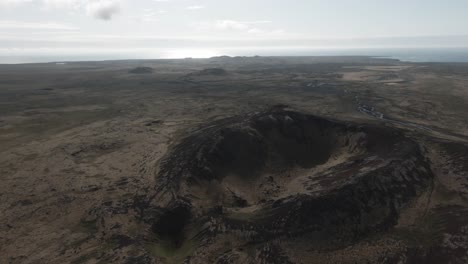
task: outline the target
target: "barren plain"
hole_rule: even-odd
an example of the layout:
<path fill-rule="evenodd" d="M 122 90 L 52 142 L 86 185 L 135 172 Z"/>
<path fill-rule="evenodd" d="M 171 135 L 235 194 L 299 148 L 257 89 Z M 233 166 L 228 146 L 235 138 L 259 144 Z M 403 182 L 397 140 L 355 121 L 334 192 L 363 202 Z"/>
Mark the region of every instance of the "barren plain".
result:
<path fill-rule="evenodd" d="M 0 263 L 384 263 L 468 263 L 468 63 L 411 63 L 382 58 L 360 57 L 223 57 L 205 59 L 111 61 L 0 65 Z"/>

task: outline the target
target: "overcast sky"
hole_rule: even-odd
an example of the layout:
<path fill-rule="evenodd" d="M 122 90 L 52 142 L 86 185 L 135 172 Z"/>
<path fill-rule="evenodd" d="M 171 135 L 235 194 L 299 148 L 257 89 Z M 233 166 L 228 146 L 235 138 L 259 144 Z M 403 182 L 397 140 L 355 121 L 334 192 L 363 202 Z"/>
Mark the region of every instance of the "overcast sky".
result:
<path fill-rule="evenodd" d="M 0 0 L 0 54 L 36 54 L 83 53 L 138 50 L 149 52 L 160 49 L 187 50 L 198 50 L 199 55 L 213 55 L 210 51 L 234 48 L 274 48 L 295 47 L 299 48 L 368 47 L 425 47 L 468 46 L 468 0 L 462 0 L 323 0 L 160 0 Z"/>

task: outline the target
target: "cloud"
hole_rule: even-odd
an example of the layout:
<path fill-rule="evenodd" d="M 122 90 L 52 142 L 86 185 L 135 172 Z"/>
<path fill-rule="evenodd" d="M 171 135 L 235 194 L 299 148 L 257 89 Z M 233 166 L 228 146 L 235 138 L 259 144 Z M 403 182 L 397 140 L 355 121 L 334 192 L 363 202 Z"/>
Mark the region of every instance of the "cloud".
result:
<path fill-rule="evenodd" d="M 216 29 L 225 30 L 247 30 L 249 29 L 249 25 L 247 23 L 233 20 L 219 20 L 215 22 L 214 26 Z"/>
<path fill-rule="evenodd" d="M 89 15 L 95 18 L 105 20 L 110 20 L 114 15 L 120 11 L 121 7 L 121 0 L 0 0 L 0 6 L 13 7 L 21 4 L 32 3 L 37 3 L 41 5 L 47 9 L 69 9 L 77 11 L 85 11 L 87 15 Z"/>
<path fill-rule="evenodd" d="M 0 29 L 29 29 L 50 30 L 78 30 L 78 28 L 58 23 L 49 22 L 45 23 L 40 23 L 22 22 L 18 21 L 2 20 L 4 21 L 0 21 Z"/>
<path fill-rule="evenodd" d="M 208 33 L 213 34 L 215 31 L 217 34 L 221 34 L 233 36 L 233 34 L 240 36 L 242 35 L 252 37 L 284 37 L 286 33 L 283 29 L 272 28 L 272 25 L 267 25 L 274 23 L 269 20 L 263 20 L 245 21 L 226 19 L 224 20 L 206 21 L 202 22 L 192 23 L 191 25 L 194 29 L 200 33 Z"/>
<path fill-rule="evenodd" d="M 224 30 L 247 31 L 245 32 L 254 31 L 258 31 L 261 29 L 256 28 L 254 25 L 271 23 L 271 21 L 263 20 L 265 21 L 246 21 L 226 20 L 219 20 L 214 22 L 214 28 L 220 30 Z"/>
<path fill-rule="evenodd" d="M 78 9 L 83 5 L 85 1 L 75 0 L 42 0 L 46 8 L 65 8 Z"/>
<path fill-rule="evenodd" d="M 32 2 L 35 0 L 0 0 L 0 6 L 5 7 L 11 7 L 17 5 L 23 4 L 26 3 Z"/>
<path fill-rule="evenodd" d="M 205 7 L 201 5 L 194 5 L 190 6 L 187 6 L 186 9 L 189 10 L 197 10 L 204 9 Z"/>
<path fill-rule="evenodd" d="M 87 14 L 96 18 L 104 20 L 108 20 L 112 19 L 113 16 L 120 11 L 120 3 L 117 1 L 105 0 L 101 0 L 99 1 L 95 1 L 89 2 L 86 6 L 86 10 Z"/>
<path fill-rule="evenodd" d="M 93 0 L 0 0 L 0 5 L 7 6 L 11 6 L 11 7 L 23 4 L 30 3 L 38 3 L 43 6 L 47 8 L 75 8 L 81 6 L 82 6 L 86 3 Z"/>
<path fill-rule="evenodd" d="M 132 16 L 133 19 L 140 22 L 154 22 L 159 21 L 160 17 L 165 14 L 169 12 L 168 11 L 160 9 L 156 9 L 148 8 L 147 9 L 143 9 L 138 16 Z"/>
<path fill-rule="evenodd" d="M 248 31 L 254 29 L 255 29 L 254 25 L 271 23 L 271 21 L 265 21 L 267 20 L 261 21 L 246 21 L 226 20 L 219 20 L 215 22 L 215 26 L 217 29 L 226 30 L 237 30 Z"/>

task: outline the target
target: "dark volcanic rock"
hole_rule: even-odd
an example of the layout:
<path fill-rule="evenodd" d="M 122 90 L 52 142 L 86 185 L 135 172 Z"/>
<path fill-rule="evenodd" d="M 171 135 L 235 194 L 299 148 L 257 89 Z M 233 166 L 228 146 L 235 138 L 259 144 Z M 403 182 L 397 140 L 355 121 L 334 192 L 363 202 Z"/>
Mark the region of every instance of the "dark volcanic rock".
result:
<path fill-rule="evenodd" d="M 250 241 L 268 241 L 279 237 L 310 236 L 310 243 L 324 243 L 357 239 L 373 231 L 385 230 L 395 225 L 401 208 L 428 187 L 432 182 L 433 175 L 426 159 L 420 152 L 419 146 L 398 131 L 389 128 L 338 122 L 296 112 L 277 109 L 271 111 L 217 121 L 196 131 L 173 147 L 159 164 L 158 184 L 150 206 L 161 209 L 154 220 L 153 231 L 161 237 L 178 243 L 189 233 L 190 226 L 204 226 L 195 236 L 206 243 L 219 234 L 234 234 Z"/>

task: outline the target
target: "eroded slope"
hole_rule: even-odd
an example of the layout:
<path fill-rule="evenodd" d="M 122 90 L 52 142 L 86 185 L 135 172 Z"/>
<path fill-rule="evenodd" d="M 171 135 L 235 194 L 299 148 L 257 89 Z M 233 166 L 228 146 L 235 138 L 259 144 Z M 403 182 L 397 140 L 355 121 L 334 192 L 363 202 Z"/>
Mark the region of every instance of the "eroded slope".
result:
<path fill-rule="evenodd" d="M 222 237 L 245 242 L 263 242 L 279 238 L 290 238 L 307 235 L 309 242 L 327 248 L 362 237 L 373 231 L 385 230 L 396 224 L 400 209 L 432 184 L 433 175 L 426 159 L 421 153 L 418 144 L 406 138 L 398 131 L 388 128 L 337 122 L 296 112 L 283 110 L 274 110 L 216 121 L 194 132 L 171 149 L 159 165 L 158 184 L 150 203 L 151 208 L 157 208 L 154 218 L 153 230 L 159 240 L 179 248 L 189 241 L 199 247 L 197 253 L 212 254 L 209 258 L 216 258 L 219 252 L 209 252 L 208 248 Z"/>

